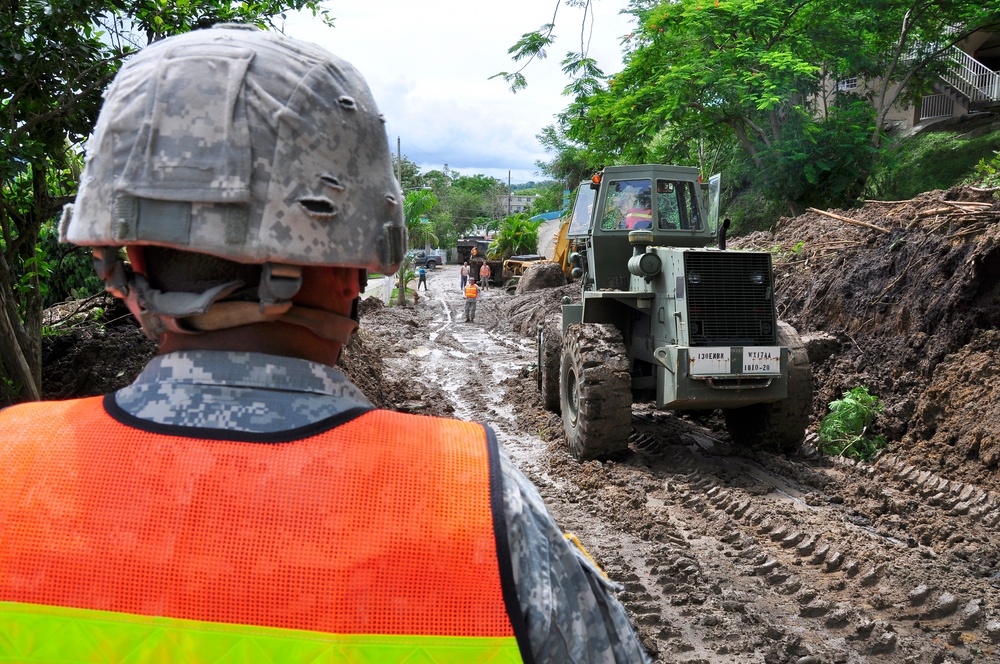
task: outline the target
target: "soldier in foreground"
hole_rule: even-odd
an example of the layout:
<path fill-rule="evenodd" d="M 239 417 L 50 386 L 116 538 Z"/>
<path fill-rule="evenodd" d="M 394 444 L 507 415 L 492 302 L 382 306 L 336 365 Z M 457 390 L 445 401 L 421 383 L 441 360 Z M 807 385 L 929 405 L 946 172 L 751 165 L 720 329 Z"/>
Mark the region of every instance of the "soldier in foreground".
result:
<path fill-rule="evenodd" d="M 106 95 L 75 204 L 63 217 L 62 238 L 94 249 L 95 265 L 110 291 L 125 301 L 161 351 L 131 386 L 105 397 L 19 405 L 0 413 L 0 460 L 5 470 L 0 521 L 0 659 L 23 661 L 300 661 L 402 661 L 421 657 L 444 661 L 642 662 L 645 654 L 603 575 L 564 539 L 531 483 L 511 465 L 488 426 L 377 410 L 333 365 L 356 327 L 357 301 L 369 269 L 391 274 L 403 258 L 406 244 L 399 189 L 393 177 L 381 117 L 362 78 L 350 65 L 315 45 L 227 25 L 160 41 L 146 48 L 124 66 Z"/>

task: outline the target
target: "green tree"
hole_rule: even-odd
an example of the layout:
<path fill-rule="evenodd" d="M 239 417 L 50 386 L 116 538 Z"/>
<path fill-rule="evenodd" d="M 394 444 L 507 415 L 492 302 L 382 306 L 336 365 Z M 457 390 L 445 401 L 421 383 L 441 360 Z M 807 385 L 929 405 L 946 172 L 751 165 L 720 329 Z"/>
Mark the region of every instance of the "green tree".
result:
<path fill-rule="evenodd" d="M 393 154 L 392 159 L 393 172 L 399 174 L 402 190 L 407 191 L 413 189 L 417 189 L 426 185 L 426 180 L 420 173 L 419 166 L 404 155 L 397 159 L 397 155 Z"/>
<path fill-rule="evenodd" d="M 505 185 L 498 179 L 481 174 L 477 174 L 473 176 L 463 176 L 459 175 L 452 180 L 452 186 L 481 196 L 485 196 L 493 194 L 499 189 L 505 189 Z"/>
<path fill-rule="evenodd" d="M 488 254 L 491 259 L 505 259 L 511 256 L 536 253 L 538 248 L 538 229 L 541 223 L 540 221 L 532 221 L 523 213 L 519 213 L 503 220 L 488 249 Z"/>
<path fill-rule="evenodd" d="M 554 125 L 548 125 L 536 137 L 545 150 L 553 154 L 553 159 L 547 162 L 539 161 L 535 164 L 543 174 L 560 181 L 564 187 L 573 190 L 584 180 L 589 178 L 593 173 L 600 170 L 603 163 L 598 155 L 594 154 L 583 145 L 570 139 Z"/>
<path fill-rule="evenodd" d="M 418 190 L 406 193 L 404 201 L 404 218 L 407 229 L 410 247 L 415 248 L 423 247 L 429 248 L 430 244 L 437 244 L 438 239 L 434 232 L 434 227 L 427 216 L 438 203 L 436 195 L 430 190 Z"/>
<path fill-rule="evenodd" d="M 8 403 L 17 398 L 38 399 L 41 380 L 41 319 L 45 285 L 51 285 L 49 270 L 61 263 L 37 252 L 44 223 L 52 224 L 64 204 L 71 200 L 77 188 L 79 147 L 92 128 L 100 108 L 102 92 L 124 59 L 144 44 L 166 36 L 223 21 L 253 23 L 268 28 L 285 10 L 309 8 L 324 21 L 330 21 L 318 0 L 269 0 L 251 3 L 229 0 L 166 2 L 158 0 L 22 0 L 4 3 L 0 11 L 0 228 L 0 357 L 4 380 L 0 382 L 0 403 Z"/>
<path fill-rule="evenodd" d="M 849 204 L 861 191 L 884 137 L 886 114 L 893 105 L 919 96 L 938 72 L 938 54 L 977 29 L 998 24 L 1000 0 L 973 3 L 956 0 L 888 0 L 874 4 L 867 0 L 795 0 L 769 3 L 756 0 L 662 0 L 658 2 L 632 2 L 627 11 L 637 18 L 637 28 L 625 42 L 625 68 L 614 76 L 604 77 L 584 51 L 567 54 L 562 67 L 574 79 L 566 90 L 574 99 L 559 117 L 559 129 L 550 134 L 559 161 L 582 149 L 589 163 L 616 164 L 663 160 L 703 166 L 735 141 L 754 163 L 767 192 L 797 214 L 811 199 L 823 199 L 829 204 Z M 552 25 L 525 35 L 511 50 L 515 60 L 536 57 L 551 43 Z M 841 93 L 829 82 L 856 76 L 865 82 L 860 94 Z M 524 85 L 522 76 L 506 75 L 514 88 Z"/>
<path fill-rule="evenodd" d="M 532 203 L 526 213 L 529 217 L 541 213 L 557 211 L 562 210 L 564 198 L 564 186 L 562 182 L 550 182 L 537 188 L 538 197 Z"/>

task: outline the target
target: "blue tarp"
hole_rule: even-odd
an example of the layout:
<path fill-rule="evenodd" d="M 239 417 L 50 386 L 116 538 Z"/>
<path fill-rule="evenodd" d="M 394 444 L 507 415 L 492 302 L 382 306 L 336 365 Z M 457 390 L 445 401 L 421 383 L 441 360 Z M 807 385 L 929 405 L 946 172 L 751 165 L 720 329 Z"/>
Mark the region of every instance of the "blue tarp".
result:
<path fill-rule="evenodd" d="M 530 218 L 530 221 L 547 221 L 560 218 L 564 215 L 564 211 L 553 211 L 539 214 L 534 216 Z"/>

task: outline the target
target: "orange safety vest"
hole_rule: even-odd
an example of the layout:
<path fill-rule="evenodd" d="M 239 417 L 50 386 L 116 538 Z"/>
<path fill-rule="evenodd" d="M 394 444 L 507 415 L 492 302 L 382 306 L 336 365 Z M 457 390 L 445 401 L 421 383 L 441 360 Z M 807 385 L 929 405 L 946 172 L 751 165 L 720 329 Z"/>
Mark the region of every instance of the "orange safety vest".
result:
<path fill-rule="evenodd" d="M 270 435 L 152 424 L 122 412 L 110 397 L 24 404 L 0 412 L 0 638 L 0 661 L 170 661 L 211 662 L 348 660 L 353 661 L 530 661 L 525 625 L 517 600 L 504 520 L 497 443 L 491 431 L 473 423 L 375 410 L 358 410 L 300 429 Z"/>
<path fill-rule="evenodd" d="M 648 209 L 637 208 L 633 208 L 628 210 L 625 217 L 625 224 L 628 229 L 641 228 L 651 228 L 652 223 L 652 211 Z"/>
<path fill-rule="evenodd" d="M 465 297 L 467 298 L 476 299 L 478 296 L 478 286 L 474 284 L 467 284 L 465 288 Z"/>

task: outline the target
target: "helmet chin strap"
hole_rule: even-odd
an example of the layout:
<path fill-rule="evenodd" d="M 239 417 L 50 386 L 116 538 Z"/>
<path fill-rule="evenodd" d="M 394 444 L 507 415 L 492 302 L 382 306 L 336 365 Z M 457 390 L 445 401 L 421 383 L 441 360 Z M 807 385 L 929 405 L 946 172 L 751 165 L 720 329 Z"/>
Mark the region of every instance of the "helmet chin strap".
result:
<path fill-rule="evenodd" d="M 115 247 L 95 247 L 93 252 L 95 269 L 105 284 L 106 290 L 124 301 L 149 338 L 157 341 L 164 332 L 191 334 L 227 329 L 258 323 L 281 322 L 306 328 L 320 338 L 346 344 L 358 327 L 357 318 L 329 311 L 294 305 L 291 300 L 301 287 L 301 266 L 265 263 L 258 289 L 259 302 L 222 300 L 245 285 L 239 280 L 216 286 L 202 293 L 162 292 L 152 287 L 143 275 L 135 273 L 122 262 Z M 352 312 L 357 310 L 356 302 Z"/>
<path fill-rule="evenodd" d="M 184 328 L 174 330 L 185 333 L 194 334 L 201 332 L 232 328 L 255 323 L 268 322 L 280 322 L 304 327 L 320 338 L 346 344 L 358 327 L 358 322 L 350 317 L 323 310 L 294 305 L 290 302 L 281 302 L 266 308 L 258 303 L 250 302 L 219 302 L 211 305 L 205 313 L 192 315 L 174 321 L 183 323 Z"/>

